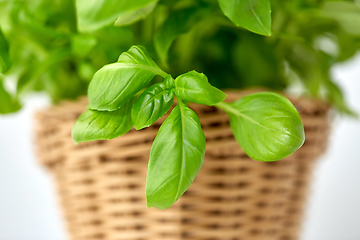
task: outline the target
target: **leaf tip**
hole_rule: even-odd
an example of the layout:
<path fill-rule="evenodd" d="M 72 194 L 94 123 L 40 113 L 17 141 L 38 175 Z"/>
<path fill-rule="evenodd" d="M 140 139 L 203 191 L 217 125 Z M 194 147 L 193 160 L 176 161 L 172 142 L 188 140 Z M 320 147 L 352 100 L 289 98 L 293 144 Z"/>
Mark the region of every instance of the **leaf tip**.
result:
<path fill-rule="evenodd" d="M 77 145 L 83 141 L 80 141 L 75 137 L 72 136 L 73 141 L 75 144 L 76 145 Z"/>
<path fill-rule="evenodd" d="M 74 131 L 74 127 L 71 134 L 71 138 L 72 137 L 74 144 L 75 142 L 75 145 L 79 144 L 81 142 L 77 137 Z"/>
<path fill-rule="evenodd" d="M 222 102 L 227 98 L 227 94 L 226 94 L 222 91 L 220 89 L 221 101 L 218 102 Z"/>
<path fill-rule="evenodd" d="M 141 130 L 142 129 L 146 127 L 140 125 L 134 124 L 134 128 L 137 130 Z"/>
<path fill-rule="evenodd" d="M 148 209 L 152 207 L 155 207 L 156 208 L 154 203 L 152 203 L 154 202 L 150 200 L 150 198 L 151 194 L 150 197 L 147 193 L 147 190 L 145 190 L 146 200 L 146 206 Z"/>
<path fill-rule="evenodd" d="M 270 28 L 268 31 L 267 31 L 262 35 L 267 36 L 269 37 L 272 36 L 272 32 Z"/>
<path fill-rule="evenodd" d="M 150 125 L 142 123 L 142 122 L 138 120 L 138 117 L 135 118 L 137 119 L 132 119 L 133 125 L 136 130 L 140 130 L 144 128 L 149 127 Z"/>

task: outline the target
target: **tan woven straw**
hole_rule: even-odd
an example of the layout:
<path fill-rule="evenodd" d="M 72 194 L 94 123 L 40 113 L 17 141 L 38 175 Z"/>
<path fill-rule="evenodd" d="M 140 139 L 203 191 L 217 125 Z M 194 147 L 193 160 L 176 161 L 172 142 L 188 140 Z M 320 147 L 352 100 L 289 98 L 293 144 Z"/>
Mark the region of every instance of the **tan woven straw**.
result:
<path fill-rule="evenodd" d="M 72 127 L 77 118 L 86 107 L 86 98 L 75 102 L 66 102 L 37 114 L 36 141 L 40 160 L 54 175 L 71 240 L 178 240 L 182 239 L 205 240 L 294 240 L 298 238 L 310 177 L 315 161 L 324 150 L 327 142 L 329 125 L 328 118 L 328 106 L 322 102 L 306 99 L 290 99 L 300 112 L 305 127 L 306 141 L 302 148 L 284 160 L 270 163 L 258 162 L 249 159 L 234 139 L 229 124 L 228 116 L 222 111 L 208 106 L 191 105 L 200 118 L 207 141 L 207 147 L 204 165 L 190 188 L 177 203 L 167 210 L 147 209 L 145 201 L 145 191 L 147 163 L 152 142 L 164 117 L 151 127 L 140 131 L 133 130 L 121 137 L 108 141 L 97 141 L 75 145 L 70 135 Z M 233 101 L 241 97 L 245 92 L 227 92 L 229 101 Z"/>

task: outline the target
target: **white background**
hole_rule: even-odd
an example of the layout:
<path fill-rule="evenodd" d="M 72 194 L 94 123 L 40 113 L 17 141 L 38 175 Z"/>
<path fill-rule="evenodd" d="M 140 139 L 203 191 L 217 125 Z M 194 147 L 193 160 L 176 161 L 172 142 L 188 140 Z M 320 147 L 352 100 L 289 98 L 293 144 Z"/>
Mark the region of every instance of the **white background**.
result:
<path fill-rule="evenodd" d="M 34 111 L 47 105 L 49 100 L 44 96 L 32 96 L 22 111 L 18 113 L 6 116 L 0 116 L 0 240 L 65 240 L 66 237 L 50 176 L 40 167 L 35 158 L 32 143 L 32 122 Z M 334 120 L 332 135 L 328 152 L 322 157 L 315 174 L 315 178 L 303 233 L 302 240 L 360 240 L 360 120 L 338 117 Z M 333 75 L 343 89 L 350 104 L 360 114 L 360 54 L 355 60 L 336 66 L 333 71 Z"/>

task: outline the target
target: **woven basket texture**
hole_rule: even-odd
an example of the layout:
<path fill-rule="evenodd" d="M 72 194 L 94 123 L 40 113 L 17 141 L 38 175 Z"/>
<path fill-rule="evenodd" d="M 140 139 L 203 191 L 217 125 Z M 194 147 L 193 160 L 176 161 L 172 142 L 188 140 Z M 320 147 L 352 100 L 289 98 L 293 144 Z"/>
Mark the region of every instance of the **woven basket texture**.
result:
<path fill-rule="evenodd" d="M 75 240 L 168 240 L 190 239 L 197 240 L 298 240 L 306 197 L 315 161 L 325 149 L 329 131 L 328 106 L 322 102 L 300 98 L 291 100 L 301 114 L 306 134 L 306 142 L 302 148 L 284 160 L 268 163 L 253 161 L 244 153 L 235 140 L 230 129 L 227 115 L 222 111 L 212 107 L 196 105 L 189 105 L 199 116 L 207 141 L 205 162 L 194 182 L 180 200 L 167 210 L 147 209 L 145 199 L 145 191 L 147 164 L 152 142 L 164 117 L 150 127 L 140 131 L 132 130 L 119 138 L 108 141 L 97 141 L 75 145 L 70 135 L 72 127 L 77 118 L 86 108 L 86 98 L 75 102 L 65 102 L 42 112 L 37 112 L 36 141 L 39 158 L 44 165 L 53 173 L 59 194 L 62 208 L 66 221 L 70 239 Z M 229 101 L 233 101 L 243 96 L 246 92 L 227 92 Z"/>

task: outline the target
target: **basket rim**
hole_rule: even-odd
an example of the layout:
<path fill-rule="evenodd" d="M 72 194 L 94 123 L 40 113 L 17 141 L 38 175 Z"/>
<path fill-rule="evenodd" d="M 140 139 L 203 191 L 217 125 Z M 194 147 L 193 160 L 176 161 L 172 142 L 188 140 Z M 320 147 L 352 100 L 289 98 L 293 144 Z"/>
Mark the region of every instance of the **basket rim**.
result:
<path fill-rule="evenodd" d="M 318 114 L 322 115 L 321 112 L 327 114 L 330 109 L 332 109 L 331 104 L 326 102 L 323 100 L 314 98 L 307 96 L 295 96 L 284 92 L 271 90 L 264 88 L 249 88 L 241 90 L 235 89 L 225 89 L 224 91 L 227 95 L 225 101 L 228 102 L 235 101 L 240 98 L 249 94 L 260 92 L 269 91 L 277 93 L 282 95 L 289 99 L 295 106 L 300 113 L 309 114 L 309 115 L 314 114 L 318 115 Z M 79 110 L 78 106 L 82 106 L 87 105 L 88 101 L 87 96 L 82 96 L 78 98 L 71 100 L 61 100 L 58 104 L 54 104 L 44 109 L 37 110 L 35 114 L 35 118 L 66 118 L 70 115 L 77 114 Z M 198 104 L 190 103 L 196 105 Z"/>

